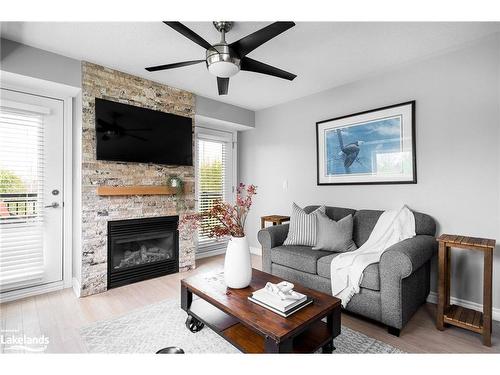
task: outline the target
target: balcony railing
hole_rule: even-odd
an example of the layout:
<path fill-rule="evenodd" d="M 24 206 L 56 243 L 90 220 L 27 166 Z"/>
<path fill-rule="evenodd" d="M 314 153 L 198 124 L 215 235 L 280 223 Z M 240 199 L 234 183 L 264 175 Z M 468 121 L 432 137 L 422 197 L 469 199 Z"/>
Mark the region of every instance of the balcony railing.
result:
<path fill-rule="evenodd" d="M 35 217 L 38 213 L 39 208 L 38 205 L 38 193 L 0 193 L 0 220 L 5 222 L 6 220 L 28 218 Z"/>

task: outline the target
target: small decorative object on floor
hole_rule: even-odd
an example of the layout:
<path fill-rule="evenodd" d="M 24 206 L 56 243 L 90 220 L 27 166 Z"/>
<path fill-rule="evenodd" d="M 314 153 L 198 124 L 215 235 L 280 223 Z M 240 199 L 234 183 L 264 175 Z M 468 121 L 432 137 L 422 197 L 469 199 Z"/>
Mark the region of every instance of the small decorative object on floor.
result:
<path fill-rule="evenodd" d="M 265 229 L 265 223 L 267 222 L 271 222 L 273 226 L 274 225 L 281 225 L 285 222 L 289 222 L 290 220 L 290 216 L 276 215 L 267 215 L 261 217 L 261 229 Z"/>
<path fill-rule="evenodd" d="M 203 225 L 210 225 L 210 231 L 209 236 L 220 238 L 230 236 L 226 253 L 224 267 L 224 279 L 228 288 L 239 289 L 246 288 L 251 281 L 252 273 L 250 251 L 244 230 L 246 219 L 250 208 L 252 204 L 252 199 L 256 192 L 257 187 L 253 185 L 247 185 L 240 183 L 237 189 L 236 203 L 232 204 L 218 200 L 214 202 L 212 207 L 209 211 L 184 216 L 179 223 L 179 229 L 184 239 L 186 231 L 193 236 L 197 228 Z M 206 220 L 217 220 L 218 225 L 213 225 Z"/>
<path fill-rule="evenodd" d="M 168 348 L 164 348 L 156 352 L 156 354 L 185 354 L 184 350 L 180 348 L 176 347 L 166 347 Z"/>
<path fill-rule="evenodd" d="M 445 324 L 449 324 L 482 334 L 484 345 L 491 346 L 492 320 L 492 283 L 493 261 L 493 251 L 495 247 L 496 241 L 492 239 L 469 237 L 465 236 L 442 234 L 437 240 L 439 243 L 439 273 L 438 290 L 439 294 L 438 299 L 437 326 L 438 330 L 444 330 Z M 483 252 L 484 258 L 483 306 L 483 313 L 471 309 L 456 305 L 450 305 L 451 255 L 451 247 Z"/>

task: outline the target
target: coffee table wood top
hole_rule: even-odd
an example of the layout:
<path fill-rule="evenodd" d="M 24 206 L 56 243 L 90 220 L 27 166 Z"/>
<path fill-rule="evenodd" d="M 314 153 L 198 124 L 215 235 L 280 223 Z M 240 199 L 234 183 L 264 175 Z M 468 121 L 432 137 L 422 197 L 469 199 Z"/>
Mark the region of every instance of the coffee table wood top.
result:
<path fill-rule="evenodd" d="M 181 285 L 187 288 L 219 309 L 260 333 L 277 341 L 283 341 L 301 331 L 305 327 L 336 309 L 340 307 L 341 301 L 337 298 L 296 284 L 294 290 L 309 296 L 314 300 L 312 304 L 285 318 L 267 309 L 248 300 L 249 296 L 255 291 L 264 287 L 267 282 L 280 283 L 282 279 L 253 268 L 252 280 L 248 288 L 241 289 L 230 289 L 225 287 L 222 270 L 208 273 L 195 275 L 182 280 Z"/>

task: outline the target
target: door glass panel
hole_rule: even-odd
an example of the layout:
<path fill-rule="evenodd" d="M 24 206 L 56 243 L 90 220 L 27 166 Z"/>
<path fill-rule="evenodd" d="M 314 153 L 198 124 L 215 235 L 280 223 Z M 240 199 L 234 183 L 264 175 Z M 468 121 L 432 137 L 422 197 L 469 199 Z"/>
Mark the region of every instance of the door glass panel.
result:
<path fill-rule="evenodd" d="M 0 285 L 4 286 L 26 280 L 41 278 L 44 270 L 43 237 L 43 192 L 44 170 L 43 143 L 44 139 L 43 116 L 39 114 L 0 107 L 0 281 Z"/>
<path fill-rule="evenodd" d="M 62 235 L 63 227 L 63 170 L 64 106 L 61 100 L 0 88 L 0 293 L 61 281 L 63 273 Z"/>

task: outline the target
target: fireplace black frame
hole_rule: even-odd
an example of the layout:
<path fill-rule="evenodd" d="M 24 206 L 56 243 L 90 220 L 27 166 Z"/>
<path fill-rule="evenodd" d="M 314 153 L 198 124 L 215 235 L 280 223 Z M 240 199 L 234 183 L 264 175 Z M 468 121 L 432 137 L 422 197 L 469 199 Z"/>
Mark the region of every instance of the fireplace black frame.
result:
<path fill-rule="evenodd" d="M 178 216 L 166 216 L 164 217 L 155 217 L 135 219 L 108 221 L 108 244 L 107 289 L 118 287 L 144 280 L 179 272 L 179 233 L 177 229 L 179 218 Z M 174 255 L 172 258 L 155 262 L 138 265 L 121 269 L 114 269 L 112 263 L 112 247 L 113 241 L 130 237 L 132 235 L 137 234 L 161 232 L 172 232 L 174 236 Z"/>

